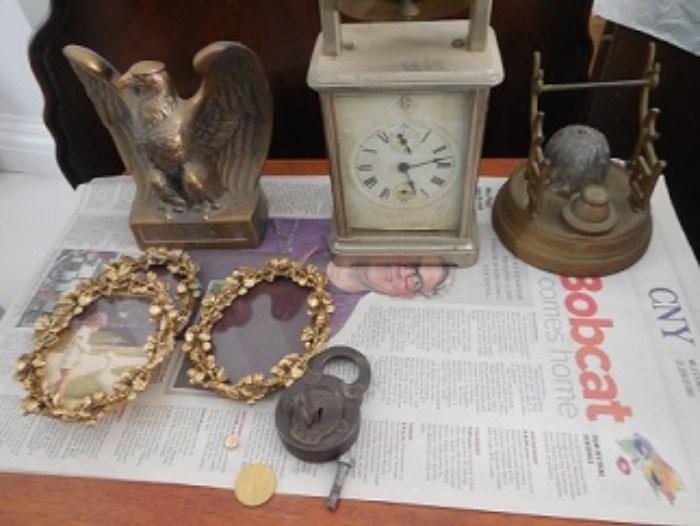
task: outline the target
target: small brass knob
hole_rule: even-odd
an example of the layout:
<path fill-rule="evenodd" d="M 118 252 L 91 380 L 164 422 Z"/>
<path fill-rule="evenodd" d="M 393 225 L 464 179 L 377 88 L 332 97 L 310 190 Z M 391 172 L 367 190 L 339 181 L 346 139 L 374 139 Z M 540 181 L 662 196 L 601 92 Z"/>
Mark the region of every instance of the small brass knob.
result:
<path fill-rule="evenodd" d="M 579 233 L 591 235 L 599 235 L 611 231 L 618 222 L 618 215 L 610 201 L 608 189 L 598 184 L 590 184 L 584 187 L 583 191 L 572 196 L 562 210 L 563 220 L 571 227 Z"/>

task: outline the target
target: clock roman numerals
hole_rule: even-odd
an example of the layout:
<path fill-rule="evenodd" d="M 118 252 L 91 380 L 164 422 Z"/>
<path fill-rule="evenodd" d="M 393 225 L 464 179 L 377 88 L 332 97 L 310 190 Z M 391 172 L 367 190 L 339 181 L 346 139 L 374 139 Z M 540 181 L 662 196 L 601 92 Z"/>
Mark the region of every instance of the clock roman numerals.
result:
<path fill-rule="evenodd" d="M 415 124 L 404 121 L 400 121 L 376 128 L 365 136 L 356 147 L 351 166 L 355 181 L 354 188 L 364 198 L 383 208 L 401 210 L 407 213 L 429 204 L 439 207 L 446 206 L 448 190 L 460 180 L 455 171 L 458 164 L 452 139 L 441 128 Z"/>
<path fill-rule="evenodd" d="M 446 182 L 446 180 L 438 176 L 433 176 L 430 181 L 432 183 L 437 186 L 442 187 Z"/>
<path fill-rule="evenodd" d="M 363 185 L 370 189 L 374 188 L 378 183 L 379 182 L 377 178 L 378 177 L 373 176 L 363 180 Z"/>

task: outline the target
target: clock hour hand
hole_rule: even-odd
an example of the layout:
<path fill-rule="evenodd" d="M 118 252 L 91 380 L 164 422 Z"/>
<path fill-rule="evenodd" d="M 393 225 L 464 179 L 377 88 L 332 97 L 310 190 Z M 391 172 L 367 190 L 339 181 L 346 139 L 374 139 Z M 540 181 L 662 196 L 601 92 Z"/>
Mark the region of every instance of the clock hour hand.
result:
<path fill-rule="evenodd" d="M 400 143 L 406 150 L 407 154 L 412 154 L 412 149 L 409 147 L 408 142 L 404 135 L 401 133 L 397 133 L 397 137 Z"/>

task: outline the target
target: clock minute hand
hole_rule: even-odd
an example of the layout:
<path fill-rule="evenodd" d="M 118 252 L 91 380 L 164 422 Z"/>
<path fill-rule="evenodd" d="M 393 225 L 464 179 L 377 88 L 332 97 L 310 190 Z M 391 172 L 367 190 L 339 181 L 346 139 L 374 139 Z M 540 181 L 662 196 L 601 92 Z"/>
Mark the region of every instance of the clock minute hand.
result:
<path fill-rule="evenodd" d="M 414 164 L 410 164 L 406 165 L 406 170 L 422 166 L 433 163 L 437 163 L 447 159 L 451 158 L 451 156 L 447 156 L 445 157 L 435 158 L 430 160 Z"/>

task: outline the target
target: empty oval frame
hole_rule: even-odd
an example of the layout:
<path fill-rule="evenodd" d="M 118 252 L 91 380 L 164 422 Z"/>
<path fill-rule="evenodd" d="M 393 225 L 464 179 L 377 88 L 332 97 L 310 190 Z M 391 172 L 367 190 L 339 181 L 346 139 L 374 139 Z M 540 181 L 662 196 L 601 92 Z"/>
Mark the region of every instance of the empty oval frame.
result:
<path fill-rule="evenodd" d="M 188 372 L 189 381 L 231 399 L 253 402 L 262 398 L 279 388 L 288 386 L 305 373 L 308 361 L 322 349 L 329 332 L 329 319 L 333 309 L 331 296 L 325 289 L 327 278 L 312 265 L 303 265 L 285 258 L 274 258 L 258 269 L 244 268 L 232 272 L 223 282 L 221 286 L 211 290 L 203 299 L 198 321 L 187 330 L 183 351 L 189 354 L 192 365 Z M 251 346 L 240 343 L 250 339 L 250 334 L 246 338 L 234 337 L 236 331 L 244 331 L 251 321 L 247 318 L 261 315 L 260 309 L 269 312 L 279 326 L 289 322 L 289 327 L 299 327 L 299 313 L 305 302 L 310 322 L 292 337 L 284 341 L 285 330 L 281 327 L 272 328 L 268 333 L 262 332 L 264 339 Z M 264 293 L 242 306 L 240 298 L 256 287 L 264 289 Z M 289 287 L 310 289 L 305 299 Z M 297 346 L 303 347 L 299 353 L 285 351 L 288 345 L 293 349 Z M 226 349 L 215 349 L 222 344 L 228 345 Z M 274 334 L 283 338 L 273 338 Z"/>

